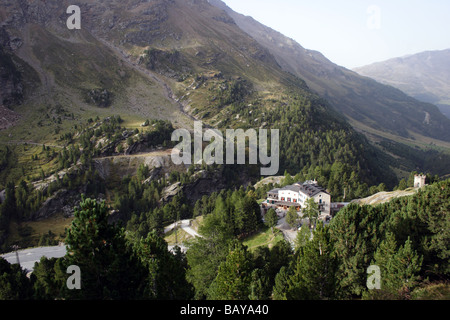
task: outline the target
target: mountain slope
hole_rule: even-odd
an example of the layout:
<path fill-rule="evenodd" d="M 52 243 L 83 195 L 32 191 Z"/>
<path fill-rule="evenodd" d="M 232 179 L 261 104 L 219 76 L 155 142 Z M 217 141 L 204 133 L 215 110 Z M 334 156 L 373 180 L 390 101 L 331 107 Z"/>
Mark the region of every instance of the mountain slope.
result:
<path fill-rule="evenodd" d="M 211 3 L 225 11 L 231 16 L 239 27 L 250 35 L 270 51 L 282 68 L 305 80 L 308 86 L 324 98 L 330 101 L 334 107 L 353 121 L 367 126 L 380 132 L 387 131 L 399 136 L 411 138 L 413 133 L 446 141 L 450 141 L 450 121 L 444 117 L 436 106 L 418 101 L 408 96 L 399 90 L 382 84 L 332 63 L 318 52 L 304 49 L 296 42 L 248 17 L 235 12 L 219 0 L 210 0 Z"/>
<path fill-rule="evenodd" d="M 411 96 L 419 100 L 437 105 L 446 116 L 450 119 L 450 49 L 438 51 L 429 51 L 376 63 L 353 69 L 358 73 L 364 76 L 370 77 L 382 83 L 390 85 L 399 89 Z"/>
<path fill-rule="evenodd" d="M 111 116 L 118 114 L 131 123 L 140 123 L 147 118 L 169 119 L 185 126 L 191 119 L 182 113 L 177 103 L 168 97 L 164 86 L 137 69 L 118 52 L 107 45 L 100 39 L 96 38 L 84 24 L 82 30 L 67 30 L 66 20 L 69 16 L 66 12 L 67 4 L 55 1 L 22 1 L 3 1 L 0 10 L 0 20 L 9 39 L 0 47 L 7 48 L 6 53 L 20 72 L 25 97 L 21 102 L 9 104 L 12 110 L 21 115 L 21 120 L 16 127 L 9 129 L 8 134 L 16 140 L 53 141 L 70 128 L 90 118 Z M 86 1 L 85 6 L 95 5 L 95 1 Z M 83 22 L 88 23 L 87 15 L 83 15 Z"/>
<path fill-rule="evenodd" d="M 56 1 L 7 0 L 1 9 L 0 16 L 7 32 L 23 42 L 11 55 L 19 57 L 37 73 L 40 84 L 21 105 L 12 106 L 13 110 L 24 116 L 24 120 L 14 128 L 4 132 L 18 140 L 27 140 L 31 137 L 37 142 L 53 142 L 68 134 L 77 135 L 76 126 L 91 118 L 119 114 L 136 128 L 147 118 L 160 118 L 172 121 L 175 127 L 190 127 L 194 118 L 201 120 L 207 125 L 223 130 L 227 128 L 279 128 L 282 134 L 280 171 L 320 176 L 326 183 L 332 172 L 336 178 L 330 185 L 337 195 L 341 178 L 363 181 L 369 185 L 387 180 L 389 184 L 396 182 L 384 156 L 376 152 L 363 137 L 355 132 L 348 123 L 323 100 L 310 90 L 304 81 L 282 69 L 270 51 L 238 27 L 226 12 L 213 6 L 206 1 L 160 0 L 149 1 L 140 0 L 78 1 L 82 17 L 82 30 L 68 30 L 65 25 L 68 16 L 65 12 L 67 3 Z"/>

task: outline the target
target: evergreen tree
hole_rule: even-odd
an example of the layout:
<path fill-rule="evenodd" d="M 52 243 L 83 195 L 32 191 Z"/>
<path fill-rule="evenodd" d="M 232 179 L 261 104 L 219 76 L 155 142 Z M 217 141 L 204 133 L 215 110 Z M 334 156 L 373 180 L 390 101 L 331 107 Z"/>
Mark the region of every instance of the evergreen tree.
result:
<path fill-rule="evenodd" d="M 71 290 L 68 298 L 81 299 L 130 299 L 142 296 L 141 285 L 144 272 L 141 265 L 126 242 L 124 230 L 115 225 L 108 224 L 109 213 L 105 203 L 83 198 L 79 208 L 75 209 L 73 222 L 68 232 L 66 243 L 68 247 L 67 257 L 69 265 L 77 265 L 81 271 L 81 290 Z"/>
<path fill-rule="evenodd" d="M 0 300 L 27 300 L 32 299 L 32 285 L 29 279 L 27 278 L 26 273 L 19 264 L 10 264 L 4 259 L 0 256 Z"/>
<path fill-rule="evenodd" d="M 417 285 L 418 281 L 420 278 L 419 274 L 420 272 L 423 260 L 423 257 L 418 255 L 416 251 L 412 247 L 412 243 L 409 237 L 405 243 L 399 250 L 388 269 L 394 271 L 393 276 L 391 282 L 391 286 L 400 287 L 403 293 L 409 296 L 411 292 Z"/>
<path fill-rule="evenodd" d="M 339 262 L 339 271 L 337 274 L 339 280 L 340 292 L 345 298 L 351 298 L 355 296 L 360 296 L 366 288 L 366 284 L 367 276 L 366 271 L 372 260 L 384 227 L 382 215 L 378 210 L 371 206 L 362 206 L 355 204 L 351 204 L 340 211 L 330 223 L 330 234 L 335 246 L 335 254 Z"/>
<path fill-rule="evenodd" d="M 184 254 L 181 252 L 179 247 L 177 247 L 174 254 L 168 251 L 168 243 L 153 230 L 145 239 L 141 239 L 134 247 L 143 265 L 148 269 L 148 273 L 146 282 L 145 297 L 161 300 L 187 300 L 192 298 L 193 294 L 193 288 L 186 280 L 186 271 L 187 265 Z"/>
<path fill-rule="evenodd" d="M 222 198 L 218 197 L 216 201 L 217 206 L 212 213 L 205 217 L 203 223 L 199 229 L 199 233 L 203 236 L 191 240 L 189 244 L 189 249 L 186 254 L 188 268 L 186 276 L 188 281 L 195 287 L 195 299 L 203 299 L 207 297 L 209 288 L 217 275 L 218 266 L 227 258 L 230 243 L 234 237 L 232 221 L 226 205 Z"/>
<path fill-rule="evenodd" d="M 266 270 L 262 269 L 254 269 L 251 273 L 251 278 L 250 289 L 249 300 L 268 300 L 271 294 L 270 289 L 268 276 Z"/>
<path fill-rule="evenodd" d="M 255 232 L 259 229 L 261 221 L 261 210 L 255 199 L 253 195 L 249 194 L 243 197 L 240 202 L 236 205 L 235 210 L 235 221 L 236 231 L 237 235 L 245 236 Z"/>
<path fill-rule="evenodd" d="M 286 295 L 287 299 L 300 300 L 314 300 L 335 299 L 338 295 L 338 282 L 336 276 L 338 268 L 338 262 L 334 255 L 334 247 L 328 231 L 328 228 L 319 223 L 313 235 L 313 240 L 299 250 L 296 261 L 292 265 L 292 273 L 289 278 L 287 291 Z"/>
<path fill-rule="evenodd" d="M 282 184 L 285 186 L 294 184 L 294 180 L 290 174 L 286 171 L 285 172 L 283 182 Z"/>
<path fill-rule="evenodd" d="M 301 228 L 297 234 L 295 241 L 295 245 L 297 251 L 298 250 L 306 245 L 311 239 L 311 229 L 305 224 L 303 224 Z"/>
<path fill-rule="evenodd" d="M 231 210 L 222 196 L 218 196 L 215 201 L 215 205 L 212 213 L 205 217 L 202 225 L 199 229 L 199 233 L 206 237 L 210 236 L 215 237 L 232 238 L 234 234 L 235 230 L 235 216 L 231 211 Z"/>
<path fill-rule="evenodd" d="M 313 224 L 315 224 L 317 220 L 319 213 L 319 208 L 318 204 L 314 201 L 314 198 L 310 198 L 306 200 L 306 205 L 302 212 L 308 219 L 309 221 L 309 227 L 311 228 Z"/>
<path fill-rule="evenodd" d="M 384 241 L 380 245 L 375 255 L 375 260 L 374 264 L 380 267 L 381 271 L 381 290 L 399 298 L 408 298 L 412 290 L 417 284 L 422 263 L 422 257 L 419 256 L 416 251 L 412 249 L 412 244 L 409 238 L 402 247 L 398 248 L 393 234 L 389 233 Z"/>
<path fill-rule="evenodd" d="M 405 179 L 401 179 L 400 181 L 397 189 L 399 190 L 403 190 L 407 189 L 408 185 L 406 180 Z"/>
<path fill-rule="evenodd" d="M 217 275 L 210 287 L 208 295 L 208 298 L 212 300 L 248 300 L 251 293 L 250 289 L 252 270 L 250 255 L 246 247 L 239 242 L 234 242 L 231 246 L 225 261 L 220 264 Z"/>
<path fill-rule="evenodd" d="M 33 284 L 34 294 L 34 298 L 40 300 L 48 300 L 61 299 L 67 296 L 67 291 L 68 291 L 66 283 L 68 276 L 66 272 L 68 266 L 66 258 L 53 258 L 49 259 L 45 257 L 42 257 L 39 262 L 36 262 L 31 277 Z"/>
<path fill-rule="evenodd" d="M 275 278 L 275 283 L 274 283 L 272 296 L 273 300 L 287 300 L 288 285 L 290 280 L 290 278 L 289 269 L 285 266 L 283 266 L 278 273 Z"/>
<path fill-rule="evenodd" d="M 296 207 L 290 207 L 287 212 L 286 217 L 286 221 L 292 228 L 296 228 L 298 219 L 298 214 L 295 208 Z"/>
<path fill-rule="evenodd" d="M 270 208 L 267 212 L 265 216 L 265 225 L 270 228 L 272 229 L 272 234 L 273 232 L 273 228 L 277 225 L 278 221 L 278 216 L 276 212 L 273 208 Z"/>

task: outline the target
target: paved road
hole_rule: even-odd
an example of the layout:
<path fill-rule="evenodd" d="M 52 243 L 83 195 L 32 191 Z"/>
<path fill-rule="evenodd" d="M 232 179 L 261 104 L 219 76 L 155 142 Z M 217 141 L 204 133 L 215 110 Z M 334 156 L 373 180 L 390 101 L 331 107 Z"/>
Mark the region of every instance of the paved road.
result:
<path fill-rule="evenodd" d="M 189 234 L 194 237 L 202 237 L 201 235 L 196 232 L 193 228 L 191 228 L 190 224 L 192 220 L 187 219 L 189 220 L 185 220 L 179 221 L 168 226 L 164 228 L 164 233 L 168 233 L 169 232 L 175 228 L 175 223 L 180 228 Z M 180 247 L 182 252 L 187 252 L 188 248 L 181 244 L 177 245 Z M 173 250 L 175 246 L 173 245 L 169 246 L 169 250 L 173 252 Z"/>
<path fill-rule="evenodd" d="M 278 219 L 278 223 L 276 227 L 277 228 L 282 231 L 283 234 L 286 241 L 287 241 L 293 246 L 294 246 L 296 237 L 297 235 L 297 230 L 293 229 L 289 226 L 285 220 L 285 217 Z"/>
<path fill-rule="evenodd" d="M 33 271 L 34 266 L 35 262 L 39 262 L 42 256 L 49 258 L 56 258 L 63 257 L 66 253 L 66 246 L 62 246 L 48 247 L 43 247 L 26 249 L 18 251 L 19 258 L 20 264 L 22 268 L 28 271 Z M 15 252 L 11 252 L 0 256 L 12 264 L 17 264 L 17 259 Z"/>
<path fill-rule="evenodd" d="M 203 237 L 195 231 L 195 230 L 190 227 L 190 222 L 191 220 L 187 219 L 189 220 L 185 220 L 179 221 L 177 223 L 178 227 L 182 229 L 194 237 Z M 171 231 L 175 227 L 175 223 L 174 223 L 170 225 L 166 227 L 165 226 L 164 233 L 167 233 Z"/>
<path fill-rule="evenodd" d="M 18 251 L 19 261 L 22 268 L 29 272 L 33 270 L 35 262 L 39 262 L 42 256 L 49 258 L 59 258 L 65 256 L 67 250 L 65 245 L 61 246 L 45 247 L 31 248 Z M 197 232 L 190 227 L 190 220 L 183 220 L 178 222 L 178 226 L 188 233 L 194 237 L 202 237 Z M 0 256 L 12 264 L 17 264 L 17 257 L 15 252 L 11 252 Z M 166 233 L 174 228 L 175 224 L 173 224 L 165 228 Z M 179 245 L 183 252 L 186 252 L 187 248 L 182 245 Z M 173 250 L 174 246 L 169 246 L 169 250 Z"/>

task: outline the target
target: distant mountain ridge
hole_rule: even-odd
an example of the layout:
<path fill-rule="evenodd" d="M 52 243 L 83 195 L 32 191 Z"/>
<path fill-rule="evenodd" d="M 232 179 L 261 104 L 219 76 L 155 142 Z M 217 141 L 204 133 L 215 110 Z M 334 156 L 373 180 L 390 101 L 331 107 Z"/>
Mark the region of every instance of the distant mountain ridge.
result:
<path fill-rule="evenodd" d="M 392 87 L 384 85 L 369 78 L 361 76 L 355 72 L 339 66 L 330 61 L 319 52 L 306 49 L 293 40 L 247 16 L 235 12 L 220 0 L 208 0 L 212 4 L 228 13 L 234 20 L 238 26 L 269 50 L 283 69 L 296 75 L 306 81 L 307 85 L 321 96 L 331 102 L 333 106 L 351 120 L 372 128 L 381 132 L 389 132 L 404 137 L 412 137 L 412 132 L 426 136 L 450 142 L 450 120 L 445 118 L 436 106 L 419 101 Z"/>
<path fill-rule="evenodd" d="M 421 101 L 432 103 L 438 106 L 443 114 L 450 118 L 450 49 L 444 50 L 428 51 L 396 58 L 356 68 L 353 70 L 364 76 L 370 77 L 382 83 L 390 85 L 399 89 Z"/>

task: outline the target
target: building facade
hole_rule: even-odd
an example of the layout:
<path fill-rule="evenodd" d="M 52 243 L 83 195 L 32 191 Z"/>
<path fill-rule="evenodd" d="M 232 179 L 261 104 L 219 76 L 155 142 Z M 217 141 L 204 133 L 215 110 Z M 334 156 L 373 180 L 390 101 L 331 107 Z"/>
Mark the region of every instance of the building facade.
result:
<path fill-rule="evenodd" d="M 292 185 L 277 189 L 270 190 L 267 194 L 267 198 L 265 202 L 265 206 L 277 207 L 286 210 L 291 207 L 295 207 L 297 212 L 306 207 L 306 201 L 311 198 L 317 203 L 321 214 L 330 215 L 331 211 L 331 195 L 318 185 L 316 181 L 308 181 L 303 183 L 296 183 Z"/>
<path fill-rule="evenodd" d="M 426 176 L 424 175 L 415 175 L 414 180 L 414 187 L 417 188 L 421 188 L 426 185 Z"/>

